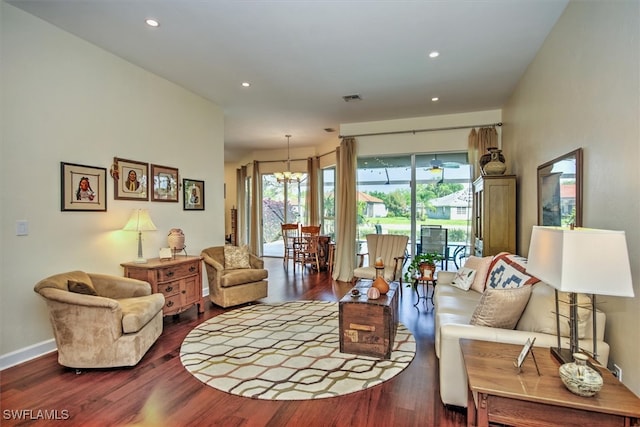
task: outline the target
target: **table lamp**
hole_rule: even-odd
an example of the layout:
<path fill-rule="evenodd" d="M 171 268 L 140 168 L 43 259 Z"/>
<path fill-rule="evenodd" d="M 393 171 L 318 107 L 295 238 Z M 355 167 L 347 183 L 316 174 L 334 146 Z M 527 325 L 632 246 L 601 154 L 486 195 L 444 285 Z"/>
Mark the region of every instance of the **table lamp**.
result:
<path fill-rule="evenodd" d="M 591 294 L 591 306 L 593 318 L 593 357 L 597 358 L 595 295 L 634 297 L 629 259 L 624 231 L 617 231 L 582 228 L 573 229 L 554 227 L 533 226 L 528 256 L 527 271 L 556 289 L 556 313 L 558 348 L 551 348 L 552 354 L 562 363 L 573 362 L 573 353 L 579 352 L 578 339 L 578 314 L 577 293 Z M 569 292 L 569 307 L 570 349 L 561 349 L 558 297 L 558 291 Z"/>
<path fill-rule="evenodd" d="M 148 210 L 144 209 L 135 209 L 132 213 L 127 223 L 123 228 L 124 231 L 134 231 L 138 232 L 138 257 L 133 261 L 136 263 L 145 263 L 148 261 L 143 257 L 142 246 L 142 238 L 141 240 L 142 231 L 155 231 L 157 229 L 149 215 Z"/>

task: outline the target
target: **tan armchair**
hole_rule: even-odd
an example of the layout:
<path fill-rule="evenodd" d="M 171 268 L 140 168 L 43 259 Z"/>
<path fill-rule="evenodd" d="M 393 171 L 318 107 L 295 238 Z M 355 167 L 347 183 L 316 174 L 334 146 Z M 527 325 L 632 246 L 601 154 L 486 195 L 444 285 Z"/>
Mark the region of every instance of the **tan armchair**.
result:
<path fill-rule="evenodd" d="M 357 254 L 360 258 L 358 267 L 354 271 L 354 282 L 362 278 L 374 280 L 376 276 L 375 259 L 382 258 L 384 265 L 384 277 L 386 281 L 400 281 L 400 292 L 402 292 L 402 268 L 408 241 L 408 236 L 389 234 L 370 234 L 366 236 L 368 253 Z M 364 267 L 364 256 L 368 254 L 368 265 Z"/>
<path fill-rule="evenodd" d="M 146 282 L 122 277 L 73 271 L 52 276 L 42 280 L 34 286 L 34 291 L 44 298 L 49 309 L 49 317 L 53 330 L 58 352 L 58 361 L 61 365 L 73 368 L 100 368 L 130 366 L 136 365 L 160 335 L 163 329 L 162 310 L 165 301 L 163 294 L 151 294 L 151 286 Z M 81 288 L 75 292 L 70 291 L 70 284 L 72 289 Z"/>
<path fill-rule="evenodd" d="M 264 269 L 264 264 L 263 260 L 249 252 L 249 268 L 225 269 L 225 261 L 224 246 L 205 248 L 201 253 L 205 264 L 209 286 L 209 297 L 212 302 L 221 307 L 233 306 L 257 300 L 267 296 L 267 285 L 268 271 Z"/>

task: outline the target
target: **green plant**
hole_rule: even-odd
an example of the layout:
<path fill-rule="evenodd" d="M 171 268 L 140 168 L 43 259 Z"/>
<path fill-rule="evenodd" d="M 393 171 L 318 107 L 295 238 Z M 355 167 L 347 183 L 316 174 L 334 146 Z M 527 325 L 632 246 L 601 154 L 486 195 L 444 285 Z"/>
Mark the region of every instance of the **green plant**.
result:
<path fill-rule="evenodd" d="M 418 254 L 412 258 L 410 262 L 404 275 L 404 279 L 407 283 L 407 286 L 412 286 L 414 279 L 422 264 L 428 264 L 432 266 L 435 272 L 435 263 L 444 259 L 441 253 L 434 252 L 430 252 L 428 253 L 424 253 Z"/>

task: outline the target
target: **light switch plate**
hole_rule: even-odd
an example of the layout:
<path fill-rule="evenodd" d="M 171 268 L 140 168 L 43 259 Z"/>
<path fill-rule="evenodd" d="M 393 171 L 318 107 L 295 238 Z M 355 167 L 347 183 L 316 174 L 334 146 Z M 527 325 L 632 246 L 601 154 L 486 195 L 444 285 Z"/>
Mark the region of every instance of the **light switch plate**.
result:
<path fill-rule="evenodd" d="M 20 220 L 16 221 L 16 235 L 19 236 L 27 236 L 28 234 L 28 221 L 26 220 Z"/>

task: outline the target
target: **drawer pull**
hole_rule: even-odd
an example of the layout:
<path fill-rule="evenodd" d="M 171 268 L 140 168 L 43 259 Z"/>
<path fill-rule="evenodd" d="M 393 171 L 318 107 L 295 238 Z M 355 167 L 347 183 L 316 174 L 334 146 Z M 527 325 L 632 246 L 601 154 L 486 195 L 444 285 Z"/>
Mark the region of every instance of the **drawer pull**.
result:
<path fill-rule="evenodd" d="M 174 304 L 174 302 L 172 301 L 168 301 L 166 305 L 168 307 L 172 307 Z"/>
<path fill-rule="evenodd" d="M 189 269 L 190 272 L 192 272 L 196 271 L 197 268 L 195 266 L 191 266 Z"/>
<path fill-rule="evenodd" d="M 184 290 L 180 293 L 185 294 L 186 294 L 186 290 Z"/>
<path fill-rule="evenodd" d="M 168 286 L 165 288 L 165 292 L 170 292 L 174 289 L 173 288 L 172 286 Z"/>
<path fill-rule="evenodd" d="M 175 272 L 174 274 L 174 271 L 169 271 L 166 273 L 168 277 L 170 277 L 174 276 Z"/>

